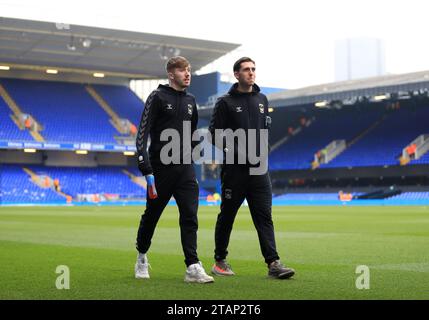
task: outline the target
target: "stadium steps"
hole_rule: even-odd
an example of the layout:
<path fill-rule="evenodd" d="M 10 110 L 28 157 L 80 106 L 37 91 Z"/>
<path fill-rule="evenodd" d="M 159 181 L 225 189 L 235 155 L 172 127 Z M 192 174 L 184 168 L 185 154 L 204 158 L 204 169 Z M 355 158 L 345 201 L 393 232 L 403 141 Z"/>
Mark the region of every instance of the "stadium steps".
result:
<path fill-rule="evenodd" d="M 123 169 L 122 172 L 129 177 L 131 181 L 143 188 L 146 189 L 147 187 L 146 181 L 140 177 L 137 176 L 125 169 Z"/>
<path fill-rule="evenodd" d="M 12 120 L 17 126 L 20 130 L 25 130 L 24 126 L 19 122 L 18 118 L 22 113 L 22 112 L 19 107 L 13 99 L 2 85 L 0 83 L 0 95 L 6 103 L 8 107 L 12 110 L 13 114 L 10 115 L 10 116 Z"/>
<path fill-rule="evenodd" d="M 326 152 L 323 157 L 323 161 L 322 163 L 328 163 L 332 161 L 343 152 L 345 151 L 346 147 L 346 142 L 343 138 L 338 140 L 334 140 L 327 145 L 327 146 L 322 149 L 318 150 L 317 153 L 321 152 L 323 156 L 324 149 Z M 318 168 L 319 168 L 321 163 L 320 163 L 316 156 L 315 155 L 315 159 L 311 164 L 312 171 Z"/>
<path fill-rule="evenodd" d="M 31 177 L 31 181 L 39 187 L 43 189 L 46 189 L 47 187 L 43 185 L 43 184 L 39 178 L 39 177 L 35 172 L 28 168 L 24 167 L 22 169 Z"/>
<path fill-rule="evenodd" d="M 9 94 L 4 87 L 0 84 L 0 95 L 6 103 L 11 110 L 13 111 L 13 115 L 11 115 L 11 118 L 16 125 L 17 125 L 20 130 L 25 130 L 24 126 L 19 122 L 19 118 L 22 113 L 23 115 L 23 113 L 17 104 L 14 100 Z M 35 141 L 41 142 L 45 141 L 42 135 L 37 131 L 30 130 L 28 131 Z M 39 127 L 41 127 L 40 124 Z"/>
<path fill-rule="evenodd" d="M 10 117 L 11 119 L 20 130 L 25 130 L 24 126 L 20 123 L 15 115 L 16 114 L 10 114 Z"/>
<path fill-rule="evenodd" d="M 399 163 L 401 166 L 405 166 L 410 163 L 411 159 L 407 157 L 401 156 L 399 159 Z"/>
<path fill-rule="evenodd" d="M 117 131 L 122 134 L 127 134 L 129 133 L 125 131 L 120 124 L 120 118 L 117 114 L 107 102 L 96 92 L 94 88 L 90 86 L 86 86 L 85 88 L 87 91 L 91 96 L 98 104 L 110 117 L 110 122 Z"/>
<path fill-rule="evenodd" d="M 29 132 L 34 139 L 39 142 L 45 142 L 45 140 L 42 135 L 38 132 L 36 131 L 32 131 L 33 130 L 29 131 Z"/>
<path fill-rule="evenodd" d="M 372 124 L 370 126 L 360 133 L 348 143 L 347 143 L 345 148 L 339 153 L 335 156 L 337 157 L 338 156 L 367 135 L 376 128 L 386 119 L 387 115 L 385 113 L 381 118 Z M 319 167 L 319 166 L 320 165 L 312 163 L 312 168 L 313 170 Z M 334 158 L 329 161 L 332 161 L 336 158 Z"/>
<path fill-rule="evenodd" d="M 399 159 L 399 163 L 401 166 L 405 166 L 412 162 L 413 160 L 408 157 L 401 156 Z M 425 151 L 427 152 L 421 153 L 419 158 L 423 157 L 425 154 L 429 152 L 429 151 Z M 414 159 L 417 160 L 419 159 Z"/>
<path fill-rule="evenodd" d="M 73 202 L 72 201 L 72 196 L 65 193 L 61 191 L 54 191 L 59 195 L 65 197 L 67 199 L 67 203 Z"/>
<path fill-rule="evenodd" d="M 312 124 L 315 120 L 314 116 L 313 118 L 309 120 L 306 124 L 295 129 L 292 135 L 293 136 L 287 135 L 278 141 L 271 146 L 270 152 L 272 152 L 274 151 L 283 145 L 292 137 L 298 134 L 304 130 Z"/>
<path fill-rule="evenodd" d="M 405 166 L 406 165 L 414 160 L 418 160 L 419 159 L 427 153 L 429 152 L 429 134 L 421 134 L 416 138 L 409 144 L 403 147 L 402 154 L 399 158 L 399 162 L 401 166 Z M 415 159 L 411 159 L 408 155 L 406 150 L 408 146 L 413 145 L 411 144 L 415 144 L 416 148 L 415 157 Z"/>
<path fill-rule="evenodd" d="M 351 147 L 352 146 L 376 128 L 387 118 L 387 115 L 385 113 L 381 118 L 366 129 L 358 135 L 352 140 L 347 144 L 347 148 Z"/>
<path fill-rule="evenodd" d="M 49 186 L 44 185 L 42 181 L 39 176 L 35 172 L 28 168 L 24 167 L 23 166 L 23 171 L 27 173 L 31 178 L 31 181 L 40 188 L 45 189 L 51 189 L 51 187 Z M 57 191 L 53 189 L 54 192 L 61 196 L 62 196 L 67 199 L 67 202 L 70 202 L 72 198 L 73 197 L 61 191 Z M 52 180 L 52 178 L 48 177 L 48 178 Z"/>
<path fill-rule="evenodd" d="M 16 103 L 3 86 L 0 83 L 0 94 L 6 103 L 16 116 L 22 114 L 22 112 L 18 105 Z"/>

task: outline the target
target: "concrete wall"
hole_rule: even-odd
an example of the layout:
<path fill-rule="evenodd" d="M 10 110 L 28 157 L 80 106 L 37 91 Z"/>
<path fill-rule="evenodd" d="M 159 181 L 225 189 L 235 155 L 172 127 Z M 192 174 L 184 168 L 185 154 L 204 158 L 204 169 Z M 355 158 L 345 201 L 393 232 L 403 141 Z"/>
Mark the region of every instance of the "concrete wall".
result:
<path fill-rule="evenodd" d="M 71 151 L 39 151 L 35 153 L 25 153 L 21 150 L 0 150 L 0 163 L 19 164 L 35 164 L 51 166 L 80 166 L 85 167 L 108 166 L 133 166 L 137 164 L 135 157 L 129 157 L 125 156 L 121 153 L 110 153 L 104 152 L 94 153 L 90 152 L 86 155 L 79 155 Z"/>
<path fill-rule="evenodd" d="M 23 163 L 30 164 L 39 164 L 43 163 L 43 155 L 41 152 L 33 153 L 26 153 L 25 154 L 23 150 L 0 150 L 0 163 L 19 164 Z"/>

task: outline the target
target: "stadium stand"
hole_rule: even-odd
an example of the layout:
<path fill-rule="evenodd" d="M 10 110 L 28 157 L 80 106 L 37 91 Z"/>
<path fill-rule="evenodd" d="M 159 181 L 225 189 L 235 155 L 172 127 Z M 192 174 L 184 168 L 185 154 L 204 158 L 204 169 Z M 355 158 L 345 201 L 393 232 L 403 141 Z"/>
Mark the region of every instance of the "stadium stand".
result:
<path fill-rule="evenodd" d="M 338 200 L 338 194 L 336 193 L 290 193 L 281 195 L 275 197 L 276 200 L 302 200 L 311 201 L 318 200 L 316 201 L 325 200 Z"/>
<path fill-rule="evenodd" d="M 79 167 L 55 167 L 36 165 L 26 165 L 2 164 L 0 167 L 1 172 L 0 179 L 0 198 L 3 203 L 65 203 L 67 198 L 57 193 L 53 187 L 43 188 L 33 182 L 30 176 L 25 169 L 39 176 L 48 177 L 53 180 L 58 178 L 62 194 L 71 196 L 73 200 L 79 202 L 92 201 L 90 195 L 96 195 L 105 199 L 98 199 L 98 201 L 107 200 L 142 200 L 146 198 L 146 190 L 144 186 L 134 182 L 130 178 L 124 171 L 131 173 L 137 177 L 141 176 L 137 168 L 133 167 L 128 167 L 106 166 L 91 168 Z M 204 198 L 210 193 L 203 188 L 200 188 L 200 197 Z"/>
<path fill-rule="evenodd" d="M 9 141 L 26 141 L 30 142 L 34 140 L 27 130 L 20 130 L 18 126 L 13 121 L 10 116 L 12 113 L 11 111 L 1 96 L 0 99 L 0 140 Z"/>
<path fill-rule="evenodd" d="M 46 141 L 53 142 L 63 142 L 67 143 L 80 142 L 115 144 L 114 136 L 119 134 L 109 122 L 109 117 L 97 103 L 86 91 L 84 85 L 80 84 L 60 82 L 27 80 L 15 79 L 1 79 L 1 83 L 20 107 L 22 111 L 32 115 L 39 121 L 44 128 L 42 133 Z"/>
<path fill-rule="evenodd" d="M 396 199 L 396 200 L 400 199 L 409 200 L 420 200 L 429 199 L 429 192 L 404 192 L 404 193 L 392 197 L 392 199 Z"/>
<path fill-rule="evenodd" d="M 144 104 L 130 88 L 130 81 L 134 81 L 135 88 L 152 90 L 150 82 L 148 88 L 139 80 L 148 79 L 158 81 L 165 78 L 165 57 L 171 57 L 174 52 L 184 50 L 196 71 L 237 48 L 240 44 L 210 41 L 137 32 L 131 32 L 84 26 L 72 26 L 65 24 L 8 18 L 2 18 L 0 22 L 0 39 L 5 50 L 0 50 L 1 69 L 0 74 L 0 204 L 68 203 L 70 198 L 90 201 L 90 195 L 103 195 L 111 199 L 133 199 L 146 200 L 145 180 L 137 169 L 134 156 L 136 135 Z M 75 32 L 79 32 L 79 39 L 85 47 L 81 51 L 73 44 Z M 210 192 L 200 187 L 201 196 L 205 198 Z M 200 126 L 207 126 L 208 122 L 201 119 Z M 165 43 L 174 43 L 174 48 L 166 47 Z M 146 90 L 137 90 L 145 94 Z"/>
<path fill-rule="evenodd" d="M 37 166 L 31 165 L 27 166 L 2 164 L 2 173 L 1 186 L 3 203 L 10 202 L 34 202 L 38 203 L 51 202 L 65 202 L 66 198 L 55 192 L 53 188 L 49 188 L 43 189 L 39 186 L 31 181 L 31 177 L 23 169 L 27 168 L 38 175 L 43 176 L 47 176 L 53 179 L 58 179 L 60 183 L 61 191 L 66 194 L 72 196 L 74 200 L 79 199 L 78 195 L 92 195 L 97 194 L 115 196 L 119 199 L 145 199 L 146 190 L 142 187 L 132 182 L 122 171 L 125 168 L 108 166 L 93 168 L 71 167 L 55 167 Z M 127 168 L 129 171 L 133 168 Z"/>
<path fill-rule="evenodd" d="M 1 181 L 0 179 L 1 186 L 0 190 L 2 203 L 66 203 L 65 197 L 59 195 L 51 188 L 43 189 L 34 184 L 31 180 L 30 176 L 24 171 L 22 166 L 16 165 L 2 164 L 4 165 L 0 165 L 1 175 Z"/>
<path fill-rule="evenodd" d="M 338 193 L 310 193 L 290 193 L 279 195 L 272 198 L 274 202 L 292 203 L 297 202 L 301 203 L 312 202 L 321 203 L 326 202 L 333 203 L 336 201 L 341 201 L 339 198 Z M 425 200 L 429 200 L 429 192 L 405 192 L 403 193 L 384 198 L 382 199 L 386 199 L 395 201 L 406 200 L 404 201 Z M 352 195 L 353 197 L 351 201 L 354 203 L 362 201 L 363 200 L 357 200 L 357 196 L 361 193 L 353 193 Z"/>
<path fill-rule="evenodd" d="M 368 100 L 350 105 L 332 104 L 325 108 L 316 108 L 314 103 L 299 104 L 286 107 L 275 106 L 275 111 L 272 115 L 270 167 L 275 194 L 282 194 L 274 199 L 281 201 L 338 201 L 338 191 L 344 188 L 353 189 L 353 195 L 372 191 L 376 188 L 386 189 L 395 184 L 406 187 L 400 195 L 387 197 L 391 200 L 414 200 L 429 199 L 426 180 L 420 179 L 425 165 L 429 164 L 429 151 L 417 160 L 411 157 L 406 167 L 419 167 L 413 171 L 401 171 L 399 159 L 405 148 L 422 135 L 428 135 L 429 99 L 417 96 L 400 102 L 372 102 Z M 2 94 L 0 98 L 0 141 L 5 149 L 14 149 L 7 142 L 33 142 L 37 140 L 35 135 L 24 129 L 22 123 L 15 122 L 17 113 L 29 114 L 42 126 L 41 136 L 45 142 L 67 143 L 117 144 L 135 141 L 135 137 L 118 128 L 118 124 L 128 121 L 134 125 L 138 125 L 144 104 L 129 87 L 121 85 L 1 78 Z M 26 157 L 31 164 L 16 164 L 10 159 L 22 152 L 18 146 L 0 165 L 0 203 L 65 203 L 69 196 L 75 201 L 89 201 L 87 195 L 100 195 L 107 200 L 123 200 L 146 199 L 145 183 L 131 158 L 121 158 L 122 149 L 117 149 L 118 153 L 109 160 L 105 153 L 99 163 L 94 150 L 86 159 L 65 155 L 52 157 L 43 151 L 34 157 Z M 328 162 L 312 168 L 315 154 L 337 140 L 345 141 L 345 150 Z M 217 186 L 209 181 L 200 185 L 200 199 L 211 196 Z M 60 191 L 35 183 L 35 177 L 46 177 L 50 182 L 58 180 L 60 184 Z M 199 128 L 206 128 L 210 122 L 211 111 L 203 108 L 199 121 Z M 388 167 L 394 167 L 386 176 L 381 170 Z M 406 189 L 414 185 L 417 189 Z M 11 98 L 16 106 L 11 106 Z"/>
<path fill-rule="evenodd" d="M 370 166 L 397 165 L 403 148 L 419 135 L 424 133 L 428 130 L 429 106 L 407 107 L 392 111 L 380 125 L 359 141 L 341 154 L 331 162 L 321 166 L 325 167 Z M 412 160 L 411 163 L 427 163 L 427 156 L 416 160 Z"/>
<path fill-rule="evenodd" d="M 350 107 L 339 110 L 313 110 L 312 115 L 315 119 L 313 123 L 300 133 L 294 136 L 270 154 L 270 170 L 310 169 L 312 160 L 313 162 L 314 155 L 318 150 L 322 149 L 335 139 L 344 139 L 349 142 L 363 134 L 371 125 L 381 118 L 384 112 L 384 108 L 366 108 L 364 109 Z"/>
<path fill-rule="evenodd" d="M 111 166 L 91 168 L 67 167 L 55 167 L 29 166 L 33 171 L 40 175 L 46 175 L 52 178 L 58 178 L 63 192 L 70 195 L 74 198 L 79 194 L 116 194 L 122 199 L 141 198 L 145 198 L 146 190 L 132 182 L 122 171 L 124 168 Z"/>
<path fill-rule="evenodd" d="M 131 121 L 133 124 L 138 125 L 140 120 L 141 115 L 144 107 L 143 103 L 130 88 L 125 86 L 107 85 L 92 85 L 93 88 L 105 99 L 118 115 Z"/>

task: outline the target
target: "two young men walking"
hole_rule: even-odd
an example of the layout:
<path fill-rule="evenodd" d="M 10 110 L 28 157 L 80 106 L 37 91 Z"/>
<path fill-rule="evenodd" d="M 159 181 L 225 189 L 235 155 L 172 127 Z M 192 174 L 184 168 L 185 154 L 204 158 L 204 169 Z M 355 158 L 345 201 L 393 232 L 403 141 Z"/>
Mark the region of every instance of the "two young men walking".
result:
<path fill-rule="evenodd" d="M 191 121 L 191 134 L 197 129 L 198 117 L 194 96 L 186 92 L 191 80 L 191 68 L 189 63 L 184 57 L 173 57 L 167 62 L 166 69 L 170 85 L 160 85 L 147 99 L 139 127 L 136 143 L 139 169 L 146 178 L 148 188 L 147 207 L 141 219 L 137 235 L 137 248 L 138 254 L 135 270 L 135 278 L 149 278 L 147 254 L 156 225 L 171 196 L 175 198 L 179 209 L 180 217 L 181 240 L 187 268 L 185 275 L 185 282 L 210 283 L 215 280 L 206 273 L 197 255 L 198 203 L 198 184 L 196 180 L 193 165 L 182 161 L 187 155 L 182 153 L 176 164 L 163 164 L 161 160 L 161 149 L 168 143 L 160 138 L 164 129 L 176 129 L 179 133 L 185 121 Z M 268 146 L 268 140 L 261 144 L 259 137 L 270 128 L 271 119 L 268 115 L 268 101 L 255 82 L 255 62 L 249 58 L 245 57 L 238 60 L 234 65 L 234 74 L 238 82 L 232 86 L 227 94 L 218 99 L 214 109 L 209 130 L 214 144 L 223 151 L 224 159 L 221 176 L 222 188 L 221 210 L 217 218 L 215 233 L 215 262 L 211 270 L 214 275 L 231 276 L 235 274 L 226 259 L 230 236 L 236 214 L 243 201 L 247 200 L 253 221 L 257 231 L 261 250 L 268 268 L 268 275 L 282 280 L 292 277 L 296 271 L 282 264 L 277 253 L 271 211 L 272 195 L 270 178 L 267 169 L 252 175 L 255 164 L 248 156 L 248 150 L 245 150 L 244 163 L 239 161 L 241 146 L 231 137 L 215 139 L 217 134 L 227 129 L 235 130 L 242 129 L 246 134 L 247 147 L 251 142 L 247 134 L 248 130 L 255 130 L 257 139 L 254 141 L 257 152 L 266 156 L 268 152 L 263 153 L 264 146 Z M 232 151 L 226 147 L 228 139 L 232 139 Z M 152 139 L 147 153 L 148 135 Z M 193 147 L 186 152 L 192 152 L 195 143 L 191 143 Z M 181 135 L 180 144 L 184 143 Z M 225 161 L 233 158 L 232 162 Z"/>

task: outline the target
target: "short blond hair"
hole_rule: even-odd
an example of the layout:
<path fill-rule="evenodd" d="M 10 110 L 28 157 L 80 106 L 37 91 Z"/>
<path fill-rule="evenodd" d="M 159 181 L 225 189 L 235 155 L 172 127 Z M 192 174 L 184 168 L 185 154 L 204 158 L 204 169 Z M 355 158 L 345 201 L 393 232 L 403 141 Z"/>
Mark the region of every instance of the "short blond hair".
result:
<path fill-rule="evenodd" d="M 189 61 L 185 58 L 181 56 L 177 56 L 170 58 L 167 62 L 165 68 L 167 72 L 170 72 L 177 68 L 183 68 L 190 67 L 190 65 Z"/>

